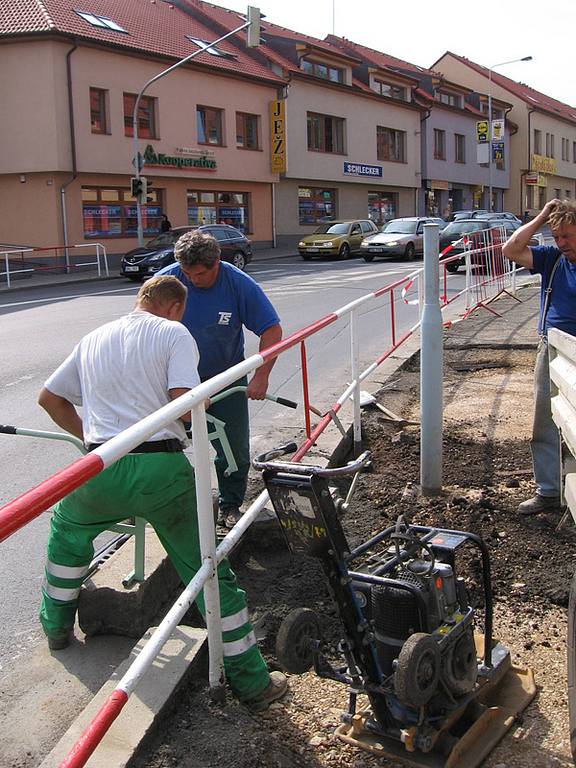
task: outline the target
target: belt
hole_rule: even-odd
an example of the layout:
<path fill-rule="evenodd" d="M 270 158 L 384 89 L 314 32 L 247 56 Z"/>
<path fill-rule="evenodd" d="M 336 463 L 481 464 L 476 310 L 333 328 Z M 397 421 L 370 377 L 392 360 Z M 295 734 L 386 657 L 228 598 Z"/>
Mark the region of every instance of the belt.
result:
<path fill-rule="evenodd" d="M 167 452 L 172 453 L 184 451 L 181 441 L 175 438 L 172 439 L 169 439 L 146 442 L 134 447 L 129 453 L 135 454 L 146 453 Z M 90 452 L 104 444 L 103 443 L 95 444 L 94 442 L 86 445 L 88 452 Z"/>

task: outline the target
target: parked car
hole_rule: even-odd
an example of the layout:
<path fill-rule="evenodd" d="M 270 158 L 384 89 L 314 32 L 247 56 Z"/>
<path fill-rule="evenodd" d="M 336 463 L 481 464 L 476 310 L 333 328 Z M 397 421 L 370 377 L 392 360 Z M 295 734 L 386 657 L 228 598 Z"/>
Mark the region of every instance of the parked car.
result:
<path fill-rule="evenodd" d="M 342 260 L 347 259 L 350 255 L 359 253 L 362 240 L 368 234 L 377 232 L 378 228 L 371 220 L 362 219 L 360 220 L 334 221 L 324 223 L 316 229 L 314 233 L 303 237 L 298 244 L 298 250 L 303 260 L 309 260 L 314 256 L 325 256 L 329 255 L 336 256 Z"/>
<path fill-rule="evenodd" d="M 485 209 L 468 209 L 466 210 L 461 210 L 453 211 L 450 215 L 448 219 L 449 222 L 473 218 L 477 215 L 487 214 L 490 212 Z"/>
<path fill-rule="evenodd" d="M 523 223 L 521 219 L 514 214 L 509 212 L 493 212 L 491 213 L 483 213 L 481 214 L 477 213 L 471 217 L 474 218 L 481 218 L 485 220 L 491 219 L 498 220 L 506 220 L 516 222 L 519 226 Z"/>
<path fill-rule="evenodd" d="M 409 261 L 413 260 L 417 254 L 423 254 L 423 231 L 424 224 L 437 224 L 443 229 L 447 223 L 442 219 L 429 217 L 405 217 L 392 220 L 384 225 L 381 231 L 364 239 L 361 245 L 362 256 L 366 262 L 371 262 L 377 256 L 402 256 Z"/>
<path fill-rule="evenodd" d="M 490 230 L 502 230 L 505 238 L 509 237 L 521 226 L 521 222 L 510 219 L 497 219 L 488 214 L 482 217 L 464 220 L 457 220 L 447 225 L 440 235 L 439 249 L 441 254 L 448 246 L 452 246 L 445 256 L 447 259 L 458 254 L 464 254 L 466 246 L 463 241 L 464 235 L 469 235 L 474 239 L 478 238 L 478 243 L 481 244 L 481 237 L 478 233 Z M 446 266 L 447 271 L 455 273 L 459 267 L 465 264 L 464 255 L 462 258 L 449 262 Z M 475 252 L 472 256 L 472 265 L 484 265 L 484 254 Z M 530 239 L 529 245 L 533 247 L 544 243 L 544 237 L 538 233 Z"/>
<path fill-rule="evenodd" d="M 152 276 L 164 267 L 174 263 L 174 246 L 177 240 L 185 233 L 193 230 L 197 230 L 214 236 L 220 245 L 222 260 L 227 261 L 243 271 L 252 258 L 251 241 L 240 231 L 230 225 L 201 225 L 199 226 L 181 226 L 159 234 L 142 247 L 135 248 L 124 255 L 121 260 L 120 274 L 132 280 L 139 280 Z"/>

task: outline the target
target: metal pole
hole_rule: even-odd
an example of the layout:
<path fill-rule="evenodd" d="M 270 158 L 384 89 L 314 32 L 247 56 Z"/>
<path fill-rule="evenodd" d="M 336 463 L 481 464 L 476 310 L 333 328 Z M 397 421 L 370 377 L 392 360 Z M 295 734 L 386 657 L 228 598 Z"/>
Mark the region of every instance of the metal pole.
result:
<path fill-rule="evenodd" d="M 442 318 L 439 300 L 439 273 L 438 269 L 439 249 L 439 225 L 427 224 L 424 227 L 424 305 L 421 326 L 421 374 L 420 378 L 421 416 L 421 454 L 420 477 L 421 489 L 424 494 L 433 494 L 439 492 L 442 486 L 442 468 L 443 370 Z"/>
<path fill-rule="evenodd" d="M 488 208 L 489 212 L 493 212 L 493 201 L 492 178 L 492 67 L 489 71 L 488 106 L 488 128 L 489 150 L 489 203 Z"/>
<path fill-rule="evenodd" d="M 358 310 L 356 309 L 351 312 L 350 321 L 350 341 L 351 363 L 351 373 L 352 381 L 356 382 L 353 397 L 353 423 L 354 457 L 359 456 L 361 451 L 361 414 L 360 401 L 359 360 L 359 325 Z"/>
<path fill-rule="evenodd" d="M 249 21 L 220 37 L 211 43 L 207 44 L 205 48 L 201 48 L 162 71 L 147 81 L 136 97 L 133 112 L 133 160 L 135 167 L 135 178 L 140 179 L 140 168 L 138 146 L 138 129 L 137 118 L 138 110 L 141 98 L 149 86 L 175 69 L 188 62 L 195 57 L 206 50 L 240 31 L 251 26 L 252 22 Z M 138 228 L 138 242 L 139 246 L 144 246 L 142 220 L 141 199 L 137 196 L 136 201 Z"/>
<path fill-rule="evenodd" d="M 222 632 L 222 624 L 220 610 L 220 599 L 217 572 L 216 548 L 212 500 L 210 454 L 204 403 L 192 408 L 193 449 L 196 489 L 198 525 L 201 556 L 203 562 L 208 561 L 212 562 L 212 571 L 204 586 L 205 616 L 208 632 L 209 664 L 209 685 L 217 694 L 224 684 Z"/>

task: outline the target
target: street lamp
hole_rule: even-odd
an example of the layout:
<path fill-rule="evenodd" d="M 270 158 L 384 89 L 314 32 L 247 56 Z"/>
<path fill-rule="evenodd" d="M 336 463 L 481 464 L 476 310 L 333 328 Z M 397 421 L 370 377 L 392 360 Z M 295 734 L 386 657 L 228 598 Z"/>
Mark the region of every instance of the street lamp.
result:
<path fill-rule="evenodd" d="M 489 67 L 488 103 L 489 149 L 489 211 L 493 212 L 493 198 L 492 175 L 492 165 L 493 159 L 492 155 L 493 149 L 492 143 L 493 139 L 492 132 L 492 73 L 495 68 L 506 65 L 521 62 L 531 61 L 533 57 L 531 55 L 516 59 L 499 63 L 498 63 Z"/>

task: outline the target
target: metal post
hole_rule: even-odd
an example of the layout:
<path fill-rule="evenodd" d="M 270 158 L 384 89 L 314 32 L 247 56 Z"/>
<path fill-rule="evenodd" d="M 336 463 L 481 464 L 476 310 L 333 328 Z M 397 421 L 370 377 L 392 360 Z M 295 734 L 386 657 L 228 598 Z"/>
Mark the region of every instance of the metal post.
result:
<path fill-rule="evenodd" d="M 360 400 L 359 363 L 359 349 L 358 310 L 356 309 L 351 312 L 350 321 L 350 341 L 351 363 L 351 373 L 352 381 L 356 382 L 353 397 L 353 421 L 354 457 L 359 456 L 361 451 L 361 415 Z"/>
<path fill-rule="evenodd" d="M 10 277 L 9 266 L 9 259 L 8 252 L 5 252 L 5 262 L 6 272 L 7 288 L 11 287 Z"/>
<path fill-rule="evenodd" d="M 207 426 L 204 405 L 193 407 L 192 414 L 193 447 L 199 538 L 202 562 L 210 561 L 212 565 L 211 575 L 204 584 L 205 615 L 208 632 L 209 664 L 209 686 L 216 691 L 222 688 L 224 681 L 222 633 L 222 624 L 220 610 L 220 600 L 217 573 L 216 549 L 211 484 L 211 467 Z"/>
<path fill-rule="evenodd" d="M 439 274 L 438 270 L 439 248 L 439 227 L 433 224 L 425 224 L 424 229 L 424 305 L 421 326 L 421 373 L 420 380 L 421 414 L 421 451 L 420 480 L 422 492 L 431 494 L 439 492 L 442 486 L 442 469 L 443 367 L 442 318 L 439 300 Z"/>
<path fill-rule="evenodd" d="M 97 265 L 97 269 L 98 277 L 101 277 L 100 253 L 100 245 L 96 243 L 96 251 Z"/>
<path fill-rule="evenodd" d="M 493 212 L 493 201 L 492 178 L 492 91 L 492 67 L 489 71 L 488 106 L 488 129 L 489 151 L 489 203 L 488 208 L 489 212 Z"/>

